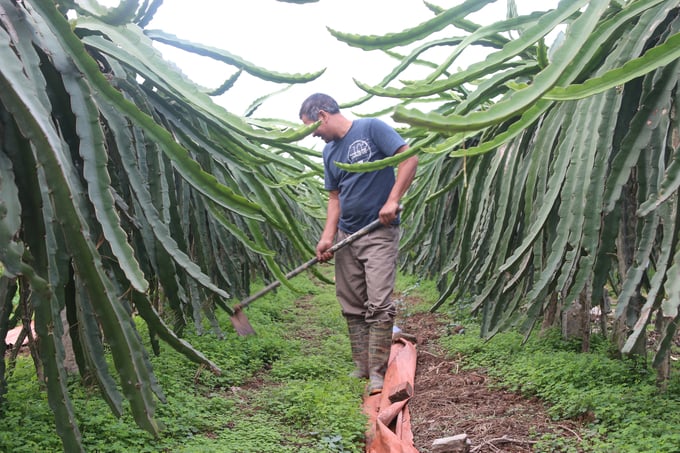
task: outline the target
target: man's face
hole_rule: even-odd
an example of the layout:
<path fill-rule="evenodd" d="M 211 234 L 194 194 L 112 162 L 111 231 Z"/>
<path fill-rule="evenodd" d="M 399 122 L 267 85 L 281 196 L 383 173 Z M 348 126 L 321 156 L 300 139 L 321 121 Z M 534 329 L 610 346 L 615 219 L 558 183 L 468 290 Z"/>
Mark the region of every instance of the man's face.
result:
<path fill-rule="evenodd" d="M 327 143 L 334 140 L 334 137 L 331 132 L 328 122 L 329 117 L 328 113 L 324 111 L 319 111 L 319 119 L 321 123 L 317 129 L 313 132 L 312 136 L 321 138 Z M 302 120 L 305 125 L 309 125 L 315 123 L 315 122 L 305 115 L 303 115 Z"/>

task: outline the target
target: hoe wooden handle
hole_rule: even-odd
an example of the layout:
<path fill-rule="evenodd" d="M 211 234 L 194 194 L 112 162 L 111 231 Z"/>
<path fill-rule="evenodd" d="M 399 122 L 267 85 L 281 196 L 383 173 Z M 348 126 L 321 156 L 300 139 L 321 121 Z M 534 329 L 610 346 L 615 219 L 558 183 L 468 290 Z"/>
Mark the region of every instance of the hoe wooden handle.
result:
<path fill-rule="evenodd" d="M 335 244 L 327 250 L 333 253 L 342 248 L 350 244 L 381 226 L 380 220 L 377 219 L 344 239 Z M 237 311 L 241 310 L 255 300 L 261 297 L 281 285 L 281 281 L 276 280 L 250 296 L 244 299 L 239 303 L 234 305 L 233 310 Z M 319 262 L 318 258 L 314 257 L 305 263 L 292 270 L 284 276 L 288 280 L 313 266 Z M 397 212 L 399 212 L 404 208 L 400 206 Z"/>

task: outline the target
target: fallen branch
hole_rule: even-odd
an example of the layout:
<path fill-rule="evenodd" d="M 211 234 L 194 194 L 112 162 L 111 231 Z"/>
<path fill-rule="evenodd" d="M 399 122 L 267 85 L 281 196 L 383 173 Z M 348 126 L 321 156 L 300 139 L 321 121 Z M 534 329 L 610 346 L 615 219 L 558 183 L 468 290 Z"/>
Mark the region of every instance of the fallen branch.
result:
<path fill-rule="evenodd" d="M 582 439 L 579 434 L 575 431 L 564 425 L 561 424 L 557 426 L 565 430 L 570 432 L 577 438 L 579 442 L 582 442 Z"/>
<path fill-rule="evenodd" d="M 485 438 L 481 444 L 474 447 L 470 450 L 470 453 L 473 453 L 480 450 L 483 446 L 488 445 L 496 451 L 500 451 L 500 449 L 494 444 L 499 443 L 504 443 L 527 444 L 536 444 L 537 441 L 524 440 L 518 439 L 513 439 L 508 437 L 504 435 L 503 437 L 486 440 Z"/>

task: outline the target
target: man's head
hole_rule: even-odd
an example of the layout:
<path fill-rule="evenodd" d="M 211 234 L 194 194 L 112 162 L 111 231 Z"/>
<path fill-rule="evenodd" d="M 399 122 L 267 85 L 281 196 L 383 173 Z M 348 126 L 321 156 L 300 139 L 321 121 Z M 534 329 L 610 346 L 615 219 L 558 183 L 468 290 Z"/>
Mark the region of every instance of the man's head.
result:
<path fill-rule="evenodd" d="M 346 133 L 346 128 L 343 127 L 347 120 L 340 114 L 340 110 L 336 101 L 331 97 L 325 94 L 317 93 L 308 97 L 303 103 L 299 112 L 299 116 L 305 125 L 311 124 L 317 121 L 322 122 L 312 135 L 321 138 L 327 143 L 340 138 Z"/>
<path fill-rule="evenodd" d="M 315 122 L 319 120 L 319 112 L 324 111 L 330 114 L 340 113 L 340 110 L 338 104 L 332 97 L 322 93 L 315 93 L 308 97 L 303 103 L 300 109 L 299 115 L 300 119 L 304 121 L 306 116 L 311 122 Z"/>

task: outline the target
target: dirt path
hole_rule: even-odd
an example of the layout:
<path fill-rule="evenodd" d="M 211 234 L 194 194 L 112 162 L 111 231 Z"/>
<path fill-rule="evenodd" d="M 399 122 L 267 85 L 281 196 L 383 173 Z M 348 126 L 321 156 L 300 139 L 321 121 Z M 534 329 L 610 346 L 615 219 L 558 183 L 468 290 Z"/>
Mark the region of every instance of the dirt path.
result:
<path fill-rule="evenodd" d="M 576 422 L 550 420 L 543 403 L 535 399 L 528 399 L 517 394 L 488 388 L 488 377 L 481 372 L 463 371 L 455 359 L 447 356 L 437 344 L 437 340 L 446 329 L 438 320 L 436 314 L 418 313 L 398 320 L 399 326 L 405 331 L 416 335 L 418 355 L 415 382 L 414 396 L 409 403 L 415 445 L 420 453 L 430 453 L 433 440 L 466 433 L 471 442 L 470 452 L 531 452 L 536 439 L 542 434 L 552 433 L 556 436 L 578 438 Z"/>

